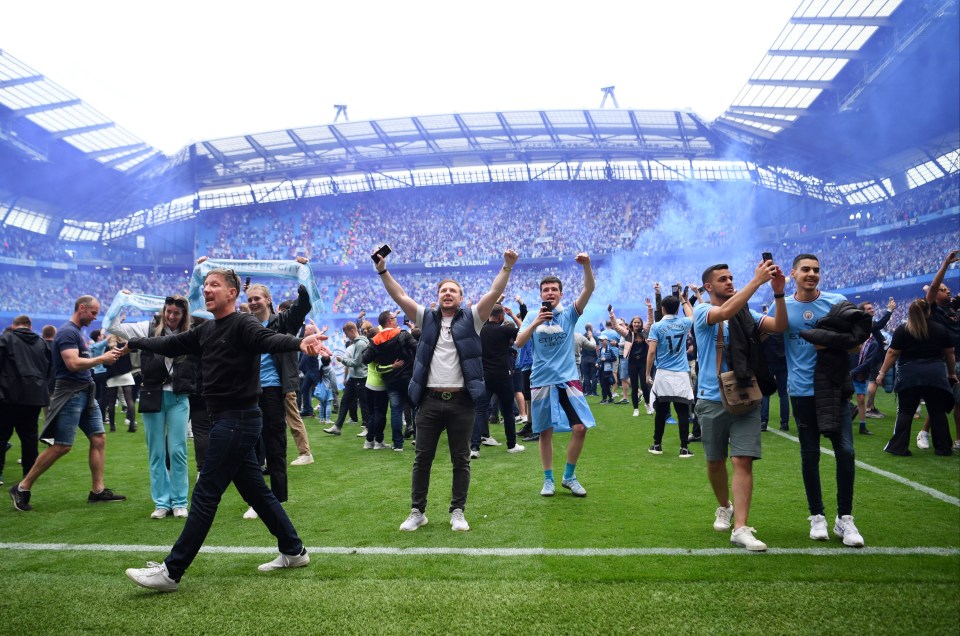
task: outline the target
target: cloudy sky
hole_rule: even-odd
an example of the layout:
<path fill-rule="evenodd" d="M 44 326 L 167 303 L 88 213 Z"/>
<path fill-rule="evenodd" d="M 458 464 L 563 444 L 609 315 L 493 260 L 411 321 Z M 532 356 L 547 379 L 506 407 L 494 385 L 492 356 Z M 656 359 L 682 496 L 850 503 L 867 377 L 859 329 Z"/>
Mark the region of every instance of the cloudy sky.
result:
<path fill-rule="evenodd" d="M 169 155 L 192 141 L 332 122 L 335 104 L 347 104 L 350 120 L 490 110 L 597 108 L 602 98 L 601 87 L 615 85 L 620 108 L 690 108 L 711 122 L 729 105 L 801 2 L 797 0 L 647 0 L 592 2 L 560 0 L 367 2 L 360 0 L 336 2 L 173 0 L 162 2 L 104 0 L 93 2 L 53 0 L 5 3 L 0 29 L 0 48 L 87 102 L 123 127 Z"/>

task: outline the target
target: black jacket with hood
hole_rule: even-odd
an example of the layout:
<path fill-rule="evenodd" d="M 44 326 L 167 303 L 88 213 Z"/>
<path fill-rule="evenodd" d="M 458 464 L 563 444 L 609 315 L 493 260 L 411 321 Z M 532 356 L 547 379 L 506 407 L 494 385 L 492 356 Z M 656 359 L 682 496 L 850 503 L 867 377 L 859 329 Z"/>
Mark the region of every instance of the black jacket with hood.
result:
<path fill-rule="evenodd" d="M 33 406 L 45 406 L 49 404 L 48 380 L 50 365 L 47 345 L 40 336 L 27 328 L 17 328 L 0 336 L 0 402 L 4 403 Z"/>

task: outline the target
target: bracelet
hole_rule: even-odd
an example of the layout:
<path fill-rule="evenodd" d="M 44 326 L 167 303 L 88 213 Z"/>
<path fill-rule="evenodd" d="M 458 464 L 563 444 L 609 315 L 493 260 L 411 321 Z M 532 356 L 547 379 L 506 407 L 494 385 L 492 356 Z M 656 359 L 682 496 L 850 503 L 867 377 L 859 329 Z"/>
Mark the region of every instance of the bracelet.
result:
<path fill-rule="evenodd" d="M 386 269 L 378 273 L 378 275 L 382 276 L 387 273 L 387 271 Z"/>
<path fill-rule="evenodd" d="M 778 299 L 786 297 L 784 293 L 776 294 L 777 293 L 773 294 L 774 299 Z"/>
<path fill-rule="evenodd" d="M 508 271 L 508 272 L 512 270 L 512 267 L 511 267 L 504 265 L 502 268 L 503 270 Z"/>

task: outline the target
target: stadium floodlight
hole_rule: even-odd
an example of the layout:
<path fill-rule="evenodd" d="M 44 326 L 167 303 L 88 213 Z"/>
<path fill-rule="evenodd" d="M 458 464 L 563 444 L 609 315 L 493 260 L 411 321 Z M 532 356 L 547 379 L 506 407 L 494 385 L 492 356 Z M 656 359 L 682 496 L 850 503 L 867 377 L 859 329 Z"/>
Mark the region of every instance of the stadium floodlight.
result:
<path fill-rule="evenodd" d="M 347 105 L 342 104 L 338 104 L 333 106 L 336 110 L 335 117 L 332 123 L 336 123 L 342 115 L 345 121 L 350 121 L 347 112 Z"/>
<path fill-rule="evenodd" d="M 619 105 L 614 93 L 615 89 L 615 86 L 608 86 L 601 88 L 603 95 L 600 105 L 600 109 L 603 109 L 606 103 L 608 98 L 611 99 L 614 107 L 615 108 L 619 109 Z"/>

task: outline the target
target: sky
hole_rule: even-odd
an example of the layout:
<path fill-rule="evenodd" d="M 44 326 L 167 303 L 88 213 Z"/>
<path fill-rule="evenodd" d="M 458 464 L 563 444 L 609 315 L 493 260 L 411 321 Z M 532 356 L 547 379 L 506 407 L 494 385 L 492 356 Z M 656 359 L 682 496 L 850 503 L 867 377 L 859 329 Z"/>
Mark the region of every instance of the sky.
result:
<path fill-rule="evenodd" d="M 732 102 L 798 6 L 801 0 L 647 0 L 591 2 L 561 0 L 368 2 L 209 0 L 151 2 L 139 0 L 47 1 L 5 3 L 0 21 L 0 48 L 80 98 L 128 131 L 169 155 L 196 141 L 333 122 L 336 104 L 346 104 L 351 121 L 443 113 L 600 107 L 603 87 L 613 85 L 621 109 L 690 109 L 710 122 Z"/>

